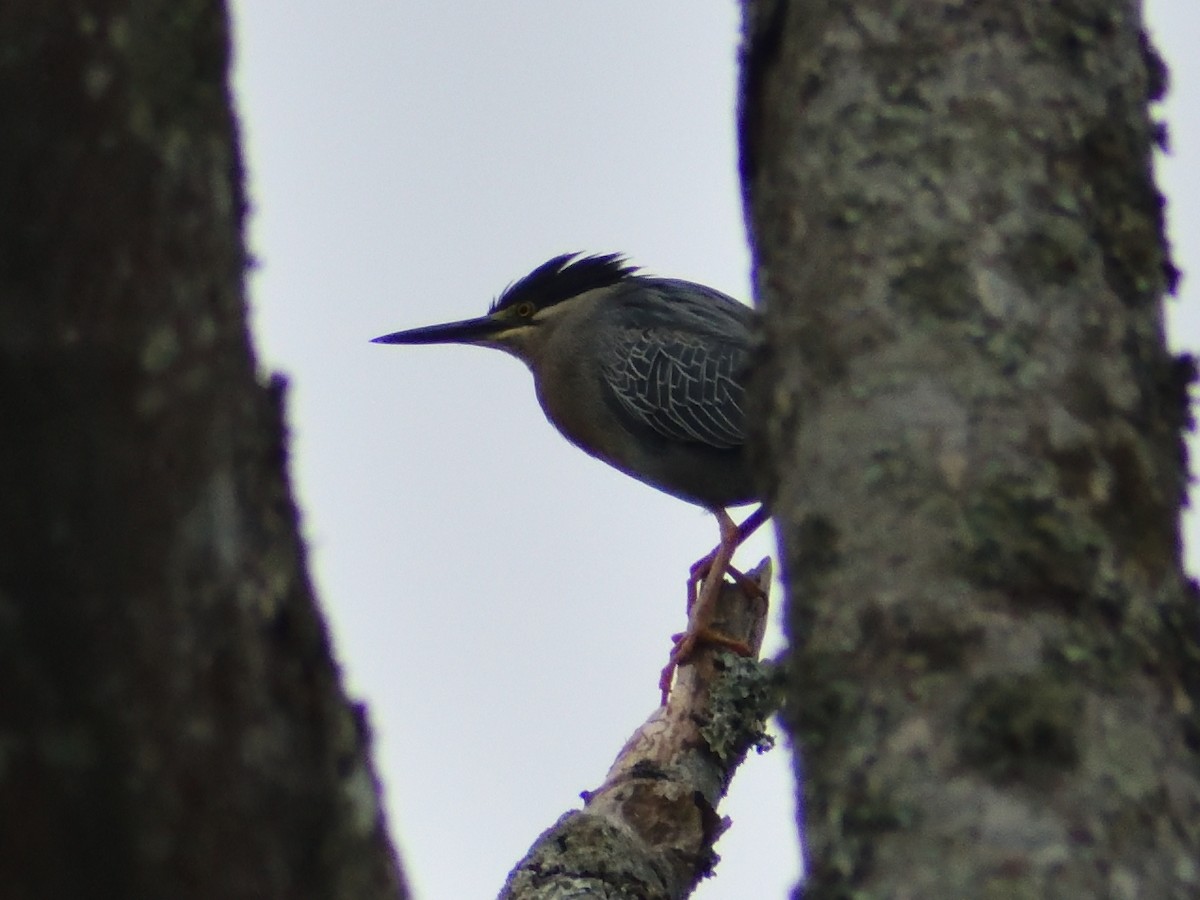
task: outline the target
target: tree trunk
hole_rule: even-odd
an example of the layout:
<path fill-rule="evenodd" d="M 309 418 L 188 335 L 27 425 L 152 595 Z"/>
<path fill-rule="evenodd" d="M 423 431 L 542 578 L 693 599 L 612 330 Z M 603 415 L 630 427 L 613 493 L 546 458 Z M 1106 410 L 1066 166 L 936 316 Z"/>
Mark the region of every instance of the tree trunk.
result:
<path fill-rule="evenodd" d="M 750 0 L 747 7 L 741 158 L 759 293 L 767 308 L 767 363 L 760 384 L 760 448 L 773 470 L 792 646 L 788 716 L 803 768 L 809 897 L 1200 897 L 1200 661 L 1196 596 L 1181 570 L 1179 520 L 1186 480 L 1183 440 L 1192 363 L 1165 350 L 1161 306 L 1176 277 L 1164 247 L 1161 199 L 1151 178 L 1151 150 L 1159 134 L 1147 111 L 1165 81 L 1133 1 L 796 3 Z"/>
<path fill-rule="evenodd" d="M 386 834 L 363 714 L 341 692 L 323 621 L 315 608 L 287 480 L 279 381 L 260 383 L 246 333 L 242 173 L 228 89 L 229 37 L 224 5 L 213 0 L 61 3 L 6 0 L 0 6 L 0 410 L 5 435 L 0 445 L 0 880 L 4 898 L 390 898 L 406 896 Z"/>

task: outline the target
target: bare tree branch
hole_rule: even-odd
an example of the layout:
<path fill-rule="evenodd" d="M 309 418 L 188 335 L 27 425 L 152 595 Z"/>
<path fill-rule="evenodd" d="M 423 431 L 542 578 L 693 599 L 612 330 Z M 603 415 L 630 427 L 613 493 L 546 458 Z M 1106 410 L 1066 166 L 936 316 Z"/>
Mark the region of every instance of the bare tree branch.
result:
<path fill-rule="evenodd" d="M 525 858 L 511 871 L 500 900 L 539 900 L 585 896 L 634 896 L 651 900 L 675 900 L 689 895 L 699 880 L 709 875 L 716 861 L 712 846 L 728 824 L 717 814 L 717 804 L 749 749 L 764 740 L 764 720 L 775 708 L 774 680 L 759 663 L 703 643 L 690 661 L 679 668 L 676 683 L 667 704 L 656 710 L 625 744 L 599 789 L 584 793 L 585 808 L 567 813 L 539 837 Z M 747 643 L 757 655 L 761 645 L 766 618 L 766 599 L 749 597 L 736 584 L 724 584 L 715 625 L 724 634 Z M 750 575 L 766 595 L 770 582 L 770 563 L 766 560 Z"/>

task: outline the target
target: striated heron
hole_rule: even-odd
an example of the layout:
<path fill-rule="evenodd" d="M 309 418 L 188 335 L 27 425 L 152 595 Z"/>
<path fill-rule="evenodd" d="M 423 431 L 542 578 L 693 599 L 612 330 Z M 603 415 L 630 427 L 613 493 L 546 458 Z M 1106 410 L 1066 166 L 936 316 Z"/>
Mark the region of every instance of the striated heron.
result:
<path fill-rule="evenodd" d="M 533 373 L 537 397 L 548 419 L 574 445 L 648 485 L 713 512 L 720 527 L 720 545 L 692 567 L 688 583 L 688 628 L 678 636 L 660 684 L 665 700 L 675 666 L 686 660 L 700 639 L 746 650 L 711 628 L 717 592 L 728 571 L 749 589 L 757 590 L 730 565 L 734 551 L 769 516 L 763 505 L 738 526 L 724 510 L 760 500 L 745 453 L 744 383 L 758 313 L 721 292 L 693 282 L 642 275 L 620 255 L 564 254 L 546 262 L 505 289 L 483 317 L 401 331 L 373 339 L 386 344 L 473 344 L 502 350 L 522 360 Z"/>

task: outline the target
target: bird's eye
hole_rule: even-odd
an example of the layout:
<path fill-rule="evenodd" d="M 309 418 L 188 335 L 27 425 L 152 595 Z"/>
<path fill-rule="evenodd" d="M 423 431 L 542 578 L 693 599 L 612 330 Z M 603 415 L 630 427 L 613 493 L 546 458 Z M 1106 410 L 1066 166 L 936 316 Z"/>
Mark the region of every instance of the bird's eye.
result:
<path fill-rule="evenodd" d="M 534 303 L 527 301 L 515 305 L 514 310 L 515 314 L 521 318 L 529 318 L 535 313 L 535 308 Z"/>

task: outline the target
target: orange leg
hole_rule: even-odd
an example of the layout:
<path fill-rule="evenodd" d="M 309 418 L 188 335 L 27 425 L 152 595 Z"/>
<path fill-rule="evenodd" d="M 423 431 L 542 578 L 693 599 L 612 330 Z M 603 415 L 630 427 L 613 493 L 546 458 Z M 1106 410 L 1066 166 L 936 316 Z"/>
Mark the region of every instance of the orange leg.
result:
<path fill-rule="evenodd" d="M 721 529 L 722 542 L 710 553 L 692 565 L 688 582 L 688 600 L 687 609 L 690 613 L 697 600 L 698 588 L 705 580 L 725 546 L 727 534 L 727 524 L 732 526 L 732 521 L 724 510 L 714 511 Z M 736 528 L 732 538 L 732 546 L 729 550 L 729 559 L 735 550 L 770 517 L 765 506 L 761 506 Z M 727 563 L 725 569 L 743 589 L 753 595 L 763 594 L 755 582 Z"/>
<path fill-rule="evenodd" d="M 750 652 L 746 644 L 722 634 L 711 627 L 716 610 L 716 602 L 726 573 L 731 573 L 748 596 L 762 596 L 762 592 L 756 583 L 730 566 L 733 555 L 740 544 L 769 517 L 765 507 L 761 507 L 739 526 L 722 510 L 714 510 L 721 532 L 721 542 L 710 554 L 691 567 L 688 583 L 688 607 L 689 619 L 686 631 L 673 637 L 674 647 L 660 677 L 662 700 L 665 705 L 675 669 L 690 657 L 698 643 L 703 641 L 720 645 L 744 655 Z"/>

